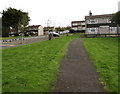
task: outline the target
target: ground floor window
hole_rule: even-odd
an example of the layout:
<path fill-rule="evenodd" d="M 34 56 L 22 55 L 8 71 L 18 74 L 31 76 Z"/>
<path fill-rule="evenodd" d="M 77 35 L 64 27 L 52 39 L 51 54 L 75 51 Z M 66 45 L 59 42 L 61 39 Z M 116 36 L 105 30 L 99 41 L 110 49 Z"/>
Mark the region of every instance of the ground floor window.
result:
<path fill-rule="evenodd" d="M 77 30 L 79 28 L 76 27 L 72 27 L 73 30 Z"/>
<path fill-rule="evenodd" d="M 97 32 L 98 32 L 99 29 L 97 28 L 88 28 L 88 32 L 92 32 L 90 33 L 94 32 L 92 33 Z"/>
<path fill-rule="evenodd" d="M 117 28 L 118 27 L 110 27 L 110 32 L 116 32 Z"/>

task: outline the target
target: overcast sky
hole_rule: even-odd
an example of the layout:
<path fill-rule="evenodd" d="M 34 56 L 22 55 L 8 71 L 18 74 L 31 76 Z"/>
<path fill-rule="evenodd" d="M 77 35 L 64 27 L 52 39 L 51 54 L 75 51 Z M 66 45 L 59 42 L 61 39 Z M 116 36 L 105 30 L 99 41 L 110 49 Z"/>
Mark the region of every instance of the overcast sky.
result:
<path fill-rule="evenodd" d="M 9 7 L 16 8 L 16 9 L 20 9 L 26 12 L 29 12 L 30 20 L 31 18 L 30 25 L 39 25 L 46 26 L 46 25 L 48 18 L 51 22 L 51 27 L 52 25 L 57 26 L 67 26 L 71 24 L 71 21 L 84 20 L 84 17 L 88 15 L 90 10 L 94 14 L 92 15 L 109 14 L 114 13 L 118 11 L 118 1 L 120 1 L 120 0 L 2 0 L 0 3 L 0 13 L 3 9 L 4 10 Z"/>

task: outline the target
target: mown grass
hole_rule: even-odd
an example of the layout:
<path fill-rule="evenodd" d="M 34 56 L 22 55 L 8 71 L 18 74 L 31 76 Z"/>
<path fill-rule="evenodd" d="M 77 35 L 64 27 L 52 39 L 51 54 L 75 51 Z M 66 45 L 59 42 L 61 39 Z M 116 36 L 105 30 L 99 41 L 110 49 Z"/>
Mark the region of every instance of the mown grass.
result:
<path fill-rule="evenodd" d="M 73 40 L 80 37 L 80 34 L 75 34 L 71 36 L 60 37 L 62 38 L 53 39 L 50 41 L 48 40 L 32 44 L 22 46 L 18 47 L 11 48 L 5 49 L 3 51 L 3 56 L 2 60 L 3 64 L 2 68 L 3 74 L 3 92 L 50 92 L 55 84 L 57 75 L 59 71 L 59 68 L 60 62 L 64 57 L 69 43 Z"/>
<path fill-rule="evenodd" d="M 94 62 L 95 65 L 98 71 L 99 73 L 100 71 L 100 74 L 101 78 L 100 78 L 102 83 L 105 85 L 105 89 L 110 92 L 118 92 L 118 38 L 88 38 L 84 39 L 85 48 L 86 46 L 88 53 L 89 51 L 90 56 Z"/>

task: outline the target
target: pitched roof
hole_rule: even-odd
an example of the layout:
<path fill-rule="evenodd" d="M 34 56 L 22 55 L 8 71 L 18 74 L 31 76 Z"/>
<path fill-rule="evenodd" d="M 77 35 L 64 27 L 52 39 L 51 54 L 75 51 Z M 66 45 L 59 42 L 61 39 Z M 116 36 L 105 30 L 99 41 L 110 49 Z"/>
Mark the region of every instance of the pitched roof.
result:
<path fill-rule="evenodd" d="M 40 25 L 31 25 L 28 27 L 38 27 L 42 25 Z"/>
<path fill-rule="evenodd" d="M 102 15 L 95 15 L 89 16 L 85 16 L 85 19 L 94 18 L 92 19 L 97 18 L 106 18 L 111 17 L 115 14 L 104 14 Z"/>
<path fill-rule="evenodd" d="M 51 28 L 55 28 L 53 27 L 44 27 L 44 29 Z"/>
<path fill-rule="evenodd" d="M 73 21 L 70 23 L 77 23 L 84 22 L 86 21 Z"/>

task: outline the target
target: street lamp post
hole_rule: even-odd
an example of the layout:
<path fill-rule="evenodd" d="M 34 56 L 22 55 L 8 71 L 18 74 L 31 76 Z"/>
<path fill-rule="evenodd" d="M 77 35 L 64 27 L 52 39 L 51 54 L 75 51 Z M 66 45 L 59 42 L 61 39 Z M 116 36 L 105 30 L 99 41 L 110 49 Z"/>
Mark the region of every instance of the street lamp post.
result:
<path fill-rule="evenodd" d="M 48 19 L 47 23 L 47 27 L 48 35 L 48 39 L 51 40 L 52 36 L 50 30 L 49 31 L 50 26 L 49 23 L 50 25 L 50 20 Z"/>

